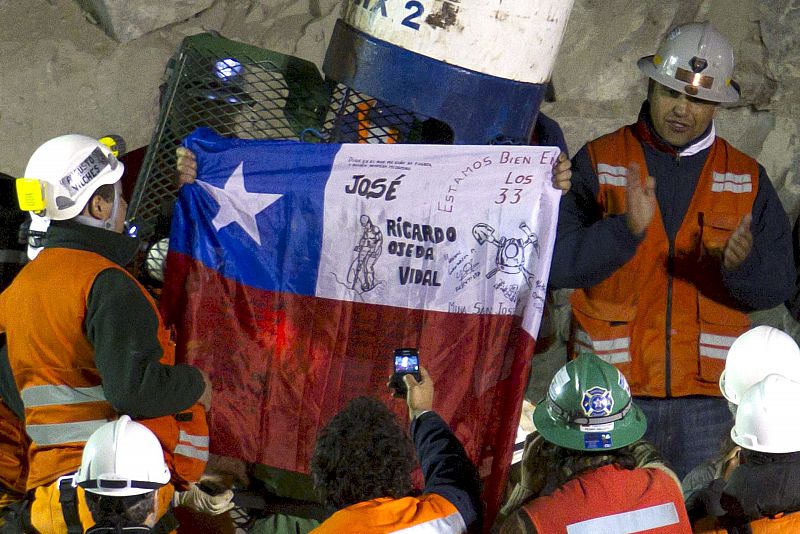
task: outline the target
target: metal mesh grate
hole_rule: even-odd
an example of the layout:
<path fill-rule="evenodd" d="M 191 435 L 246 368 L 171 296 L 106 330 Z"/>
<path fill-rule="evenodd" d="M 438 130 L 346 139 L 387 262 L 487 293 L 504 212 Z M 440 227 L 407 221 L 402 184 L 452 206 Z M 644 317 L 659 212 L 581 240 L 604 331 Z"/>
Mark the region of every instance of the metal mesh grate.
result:
<path fill-rule="evenodd" d="M 443 123 L 411 113 L 399 107 L 384 103 L 339 84 L 324 81 L 315 65 L 303 60 L 235 42 L 213 34 L 200 34 L 185 39 L 177 55 L 170 60 L 167 70 L 158 125 L 148 148 L 132 197 L 128 218 L 133 219 L 143 237 L 152 241 L 168 235 L 170 215 L 177 191 L 175 182 L 176 150 L 183 138 L 198 127 L 207 126 L 225 136 L 256 139 L 295 139 L 318 142 L 361 143 L 452 142 L 452 131 Z"/>
<path fill-rule="evenodd" d="M 171 209 L 177 190 L 175 183 L 176 149 L 183 138 L 198 127 L 207 126 L 226 136 L 267 139 L 273 138 L 298 139 L 305 137 L 304 130 L 320 131 L 327 107 L 328 90 L 315 65 L 299 59 L 235 42 L 212 34 L 202 34 L 186 38 L 176 56 L 170 60 L 165 74 L 167 81 L 162 87 L 162 104 L 156 130 L 151 140 L 133 193 L 127 218 L 135 221 L 143 237 L 152 239 L 167 236 Z"/>
<path fill-rule="evenodd" d="M 434 143 L 447 144 L 452 143 L 453 133 L 449 126 L 439 121 L 406 110 L 398 106 L 384 103 L 367 95 L 358 92 L 342 84 L 336 84 L 331 91 L 330 103 L 323 130 L 325 140 L 342 143 Z"/>

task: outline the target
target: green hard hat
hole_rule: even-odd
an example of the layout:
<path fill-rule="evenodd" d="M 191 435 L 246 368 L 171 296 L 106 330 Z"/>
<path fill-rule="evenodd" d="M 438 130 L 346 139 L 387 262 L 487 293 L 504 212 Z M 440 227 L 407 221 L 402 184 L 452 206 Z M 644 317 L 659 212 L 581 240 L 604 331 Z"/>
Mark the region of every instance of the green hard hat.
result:
<path fill-rule="evenodd" d="M 633 404 L 629 386 L 625 377 L 618 369 L 591 353 L 582 353 L 559 370 L 551 382 L 546 398 L 536 406 L 533 417 L 534 424 L 544 439 L 559 446 L 575 450 L 596 451 L 617 449 L 635 442 L 643 436 L 647 425 L 645 416 L 639 408 Z"/>

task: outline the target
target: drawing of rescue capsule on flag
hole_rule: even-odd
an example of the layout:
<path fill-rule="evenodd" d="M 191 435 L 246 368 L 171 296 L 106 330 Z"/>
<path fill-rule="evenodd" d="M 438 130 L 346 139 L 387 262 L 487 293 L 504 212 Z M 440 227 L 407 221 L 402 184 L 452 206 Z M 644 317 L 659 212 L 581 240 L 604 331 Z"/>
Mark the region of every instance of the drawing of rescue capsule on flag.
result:
<path fill-rule="evenodd" d="M 329 44 L 323 66 L 327 79 L 336 82 L 333 97 L 334 122 L 329 131 L 337 142 L 424 143 L 487 144 L 494 143 L 527 144 L 547 87 L 574 0 L 346 0 Z"/>

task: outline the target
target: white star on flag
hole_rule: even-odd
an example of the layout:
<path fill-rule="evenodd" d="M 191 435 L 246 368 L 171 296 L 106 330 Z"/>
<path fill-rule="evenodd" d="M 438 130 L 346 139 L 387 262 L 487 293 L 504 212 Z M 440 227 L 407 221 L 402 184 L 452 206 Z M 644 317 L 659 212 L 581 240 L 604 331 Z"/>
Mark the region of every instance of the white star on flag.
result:
<path fill-rule="evenodd" d="M 243 162 L 241 162 L 228 179 L 222 189 L 199 180 L 196 182 L 218 202 L 219 210 L 212 222 L 214 228 L 218 231 L 222 228 L 236 222 L 260 247 L 261 243 L 260 236 L 255 216 L 279 199 L 283 195 L 277 194 L 248 192 L 244 187 Z"/>

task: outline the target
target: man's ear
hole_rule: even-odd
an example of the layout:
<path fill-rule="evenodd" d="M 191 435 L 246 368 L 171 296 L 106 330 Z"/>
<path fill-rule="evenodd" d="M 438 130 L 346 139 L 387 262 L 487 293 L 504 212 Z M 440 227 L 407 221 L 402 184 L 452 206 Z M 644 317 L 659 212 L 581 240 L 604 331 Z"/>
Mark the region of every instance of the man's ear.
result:
<path fill-rule="evenodd" d="M 87 205 L 88 210 L 87 214 L 94 218 L 102 221 L 109 217 L 107 202 L 103 199 L 101 195 L 93 195 Z"/>

